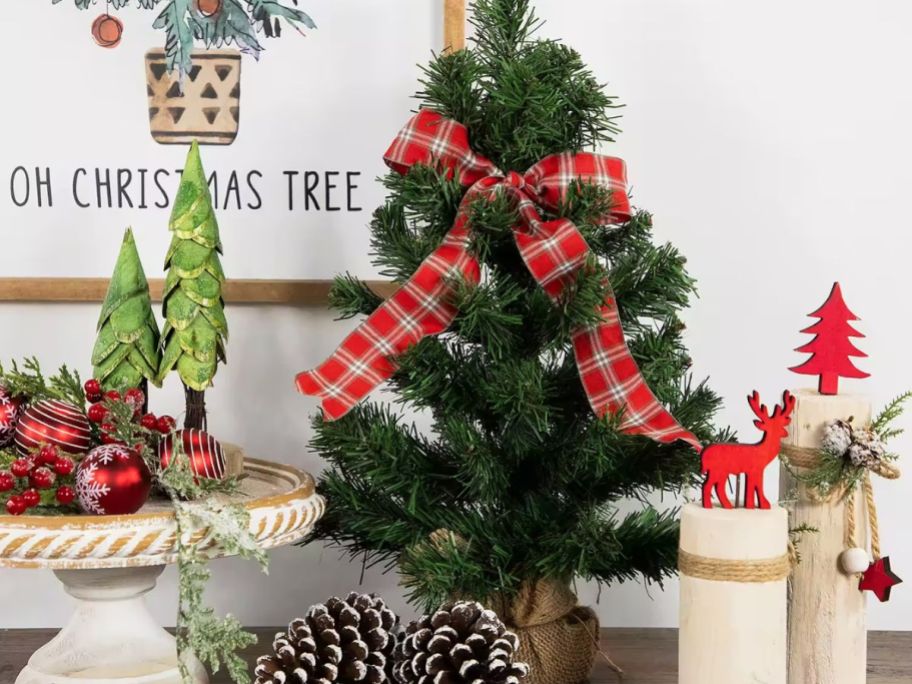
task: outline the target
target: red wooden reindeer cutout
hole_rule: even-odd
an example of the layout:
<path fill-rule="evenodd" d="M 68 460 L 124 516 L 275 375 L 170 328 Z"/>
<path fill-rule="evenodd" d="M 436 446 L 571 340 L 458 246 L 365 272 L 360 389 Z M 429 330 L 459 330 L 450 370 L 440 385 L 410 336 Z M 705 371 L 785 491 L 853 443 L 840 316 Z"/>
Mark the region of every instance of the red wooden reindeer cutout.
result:
<path fill-rule="evenodd" d="M 765 467 L 779 454 L 781 442 L 788 434 L 787 428 L 796 400 L 788 391 L 784 392 L 782 406 L 776 405 L 771 415 L 765 405 L 761 405 L 758 392 L 754 391 L 748 399 L 749 404 L 758 418 L 753 424 L 765 434 L 757 444 L 750 445 L 733 443 L 708 445 L 702 452 L 702 473 L 706 475 L 702 491 L 703 508 L 712 508 L 712 493 L 714 489 L 722 508 L 731 509 L 732 505 L 726 494 L 725 488 L 730 475 L 745 474 L 745 508 L 770 509 L 770 504 L 763 493 L 763 480 Z"/>

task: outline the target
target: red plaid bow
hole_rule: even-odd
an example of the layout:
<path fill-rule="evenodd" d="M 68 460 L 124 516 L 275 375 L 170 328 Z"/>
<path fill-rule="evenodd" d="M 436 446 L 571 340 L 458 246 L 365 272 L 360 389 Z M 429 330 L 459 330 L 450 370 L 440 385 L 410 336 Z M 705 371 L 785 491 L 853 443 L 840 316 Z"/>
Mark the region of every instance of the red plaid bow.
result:
<path fill-rule="evenodd" d="M 555 210 L 573 181 L 579 179 L 604 185 L 614 195 L 610 216 L 603 217 L 606 223 L 621 223 L 631 218 L 623 160 L 589 153 L 551 155 L 536 164 L 525 174 L 503 173 L 490 161 L 472 152 L 466 127 L 430 110 L 421 110 L 398 135 L 383 158 L 390 167 L 403 175 L 415 164 L 437 165 L 449 170 L 467 190 L 454 225 L 439 247 L 421 264 L 413 277 L 344 340 L 334 354 L 316 369 L 297 375 L 297 386 L 302 393 L 321 397 L 325 415 L 330 419 L 339 418 L 396 371 L 395 357 L 426 336 L 445 332 L 458 313 L 450 302 L 454 276 L 479 283 L 481 267 L 469 251 L 469 204 L 476 196 L 505 191 L 516 201 L 521 220 L 514 233 L 517 246 L 532 275 L 552 299 L 557 300 L 583 265 L 590 250 L 576 226 L 567 219 L 543 221 L 537 206 Z M 601 308 L 602 322 L 573 332 L 573 346 L 581 380 L 594 412 L 599 416 L 621 412 L 620 429 L 628 434 L 642 434 L 664 444 L 681 439 L 699 448 L 699 442 L 659 403 L 645 382 L 626 344 L 614 298 L 608 297 Z"/>

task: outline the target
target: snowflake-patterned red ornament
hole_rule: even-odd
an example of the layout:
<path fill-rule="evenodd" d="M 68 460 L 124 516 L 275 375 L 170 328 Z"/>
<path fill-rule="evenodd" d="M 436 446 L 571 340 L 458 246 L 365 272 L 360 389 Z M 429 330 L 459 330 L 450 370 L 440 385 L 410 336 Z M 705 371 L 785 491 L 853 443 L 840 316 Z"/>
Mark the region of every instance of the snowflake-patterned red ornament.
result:
<path fill-rule="evenodd" d="M 158 455 L 163 469 L 167 468 L 171 462 L 174 454 L 174 437 L 177 436 L 181 441 L 183 452 L 189 460 L 191 472 L 198 478 L 220 479 L 226 476 L 226 459 L 224 450 L 220 442 L 204 431 L 195 429 L 184 429 L 168 435 L 158 442 Z"/>
<path fill-rule="evenodd" d="M 15 443 L 21 454 L 26 455 L 45 444 L 50 444 L 69 454 L 82 454 L 89 450 L 92 444 L 90 424 L 85 414 L 76 406 L 68 402 L 57 400 L 44 400 L 28 407 L 20 418 L 15 435 Z"/>
<path fill-rule="evenodd" d="M 142 457 L 134 451 L 117 444 L 101 445 L 94 449 L 80 462 L 76 472 L 76 495 L 79 505 L 85 512 L 98 515 L 127 515 L 137 512 L 148 499 L 152 486 L 152 474 Z"/>
<path fill-rule="evenodd" d="M 13 441 L 18 423 L 24 409 L 24 401 L 20 398 L 14 397 L 4 388 L 0 385 L 0 448 L 5 448 Z"/>

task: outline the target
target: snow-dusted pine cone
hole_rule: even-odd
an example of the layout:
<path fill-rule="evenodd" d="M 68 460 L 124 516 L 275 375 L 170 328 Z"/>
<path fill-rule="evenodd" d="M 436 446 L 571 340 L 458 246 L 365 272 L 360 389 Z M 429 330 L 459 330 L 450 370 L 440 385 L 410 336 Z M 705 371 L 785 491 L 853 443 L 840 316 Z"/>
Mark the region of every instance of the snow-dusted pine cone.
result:
<path fill-rule="evenodd" d="M 842 420 L 835 420 L 825 426 L 821 444 L 821 448 L 829 455 L 834 458 L 843 458 L 851 443 L 853 431 L 850 423 Z"/>
<path fill-rule="evenodd" d="M 396 648 L 394 672 L 395 678 L 400 684 L 519 684 L 528 674 L 528 665 L 512 662 L 519 643 L 518 637 L 507 629 L 495 613 L 474 602 L 458 602 L 445 605 L 432 615 L 426 615 L 410 623 Z"/>
<path fill-rule="evenodd" d="M 866 429 L 864 430 L 855 430 L 852 443 L 848 448 L 847 455 L 852 464 L 858 467 L 873 468 L 882 461 L 886 453 L 886 445 L 875 432 Z"/>
<path fill-rule="evenodd" d="M 293 620 L 286 631 L 278 633 L 273 642 L 274 654 L 261 656 L 255 667 L 256 684 L 383 684 L 390 679 L 398 618 L 378 596 L 352 593 L 346 599 L 332 598 L 325 603 L 312 606 L 305 617 Z"/>

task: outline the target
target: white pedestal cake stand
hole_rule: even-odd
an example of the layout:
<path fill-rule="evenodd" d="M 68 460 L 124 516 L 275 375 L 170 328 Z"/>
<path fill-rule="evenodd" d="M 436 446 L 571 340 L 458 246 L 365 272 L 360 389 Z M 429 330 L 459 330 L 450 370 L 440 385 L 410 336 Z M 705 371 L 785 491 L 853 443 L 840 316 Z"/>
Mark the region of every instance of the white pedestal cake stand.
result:
<path fill-rule="evenodd" d="M 51 641 L 34 653 L 15 684 L 181 684 L 174 638 L 153 620 L 145 605 L 143 595 L 153 589 L 165 566 L 176 561 L 176 523 L 169 502 L 151 500 L 139 513 L 127 516 L 0 516 L 0 567 L 51 569 L 77 603 L 69 624 Z M 240 497 L 249 510 L 251 530 L 263 549 L 290 544 L 304 537 L 324 512 L 324 500 L 315 493 L 312 476 L 290 467 L 244 457 L 239 448 L 227 447 L 231 470 L 244 472 Z M 196 662 L 189 665 L 197 684 L 209 681 L 202 666 Z M 198 538 L 205 547 L 205 531 Z M 214 557 L 222 554 L 210 547 Z"/>

